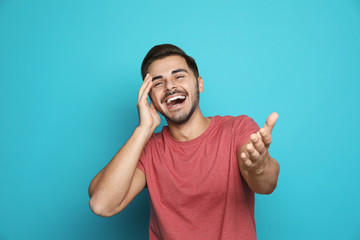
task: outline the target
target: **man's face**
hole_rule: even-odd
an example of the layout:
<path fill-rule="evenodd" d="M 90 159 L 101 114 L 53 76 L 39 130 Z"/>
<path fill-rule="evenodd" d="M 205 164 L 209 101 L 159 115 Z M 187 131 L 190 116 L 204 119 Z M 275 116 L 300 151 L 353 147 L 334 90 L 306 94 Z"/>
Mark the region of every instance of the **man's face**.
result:
<path fill-rule="evenodd" d="M 169 121 L 176 124 L 182 124 L 188 121 L 198 107 L 199 99 L 199 92 L 203 92 L 203 82 L 200 76 L 197 80 L 196 78 L 188 66 L 185 59 L 180 56 L 174 55 L 159 59 L 150 64 L 147 72 L 153 77 L 153 85 L 150 92 L 151 99 L 158 111 Z"/>

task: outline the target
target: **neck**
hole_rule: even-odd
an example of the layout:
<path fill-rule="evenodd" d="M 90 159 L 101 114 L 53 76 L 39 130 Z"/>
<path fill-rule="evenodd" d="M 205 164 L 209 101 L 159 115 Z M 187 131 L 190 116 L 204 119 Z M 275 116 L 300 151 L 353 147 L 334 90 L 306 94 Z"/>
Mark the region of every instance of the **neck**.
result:
<path fill-rule="evenodd" d="M 179 141 L 188 141 L 196 138 L 202 134 L 207 128 L 209 125 L 211 120 L 210 119 L 203 116 L 199 108 L 199 106 L 194 112 L 192 116 L 186 123 L 180 125 L 168 121 L 168 124 L 171 136 L 176 140 Z"/>

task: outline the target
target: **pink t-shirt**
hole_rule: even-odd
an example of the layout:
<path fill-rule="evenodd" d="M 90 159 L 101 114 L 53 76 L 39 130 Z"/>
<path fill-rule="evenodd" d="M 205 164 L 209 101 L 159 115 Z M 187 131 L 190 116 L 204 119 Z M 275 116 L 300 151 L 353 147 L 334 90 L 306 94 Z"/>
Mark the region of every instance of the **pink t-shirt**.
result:
<path fill-rule="evenodd" d="M 218 116 L 211 117 L 210 125 L 202 135 L 190 141 L 180 142 L 173 139 L 170 134 L 168 127 L 164 127 L 162 132 L 154 134 L 148 142 L 140 158 L 138 166 L 145 174 L 150 198 L 150 215 L 149 234 L 150 240 L 160 239 L 173 240 L 195 239 L 199 240 L 224 239 L 228 240 L 237 239 L 244 239 L 249 240 L 256 239 L 256 232 L 254 216 L 254 194 L 240 174 L 237 161 L 237 152 L 243 144 L 249 140 L 249 136 L 260 128 L 250 117 L 243 115 L 236 117 L 226 116 L 222 117 Z"/>

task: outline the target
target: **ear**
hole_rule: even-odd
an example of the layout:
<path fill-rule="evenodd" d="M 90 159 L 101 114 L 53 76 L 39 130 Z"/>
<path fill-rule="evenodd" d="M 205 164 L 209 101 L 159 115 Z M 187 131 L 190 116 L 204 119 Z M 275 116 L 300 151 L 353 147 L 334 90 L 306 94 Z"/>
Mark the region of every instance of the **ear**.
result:
<path fill-rule="evenodd" d="M 198 78 L 199 92 L 203 92 L 204 90 L 204 86 L 202 77 L 199 76 Z"/>

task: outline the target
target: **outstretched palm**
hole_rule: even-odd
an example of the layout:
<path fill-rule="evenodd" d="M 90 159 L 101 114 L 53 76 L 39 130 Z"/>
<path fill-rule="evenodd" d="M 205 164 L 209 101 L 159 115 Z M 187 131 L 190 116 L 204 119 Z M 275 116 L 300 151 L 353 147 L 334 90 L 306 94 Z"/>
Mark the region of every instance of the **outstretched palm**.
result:
<path fill-rule="evenodd" d="M 263 128 L 258 131 L 250 136 L 250 141 L 246 145 L 242 147 L 241 154 L 240 154 L 244 169 L 247 170 L 261 171 L 263 166 L 266 161 L 270 156 L 268 150 L 270 145 L 272 141 L 271 133 L 279 115 L 275 112 L 268 117 L 266 122 Z"/>

